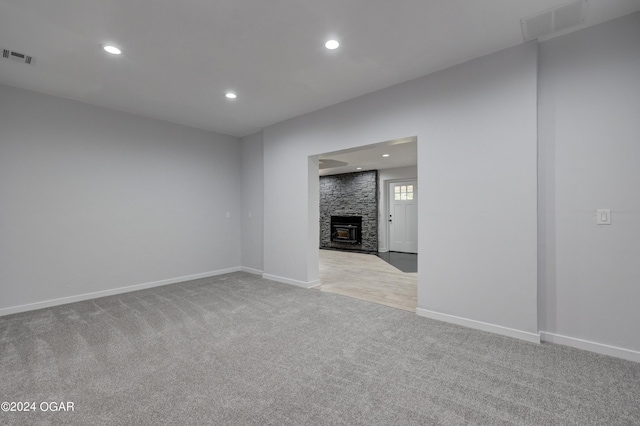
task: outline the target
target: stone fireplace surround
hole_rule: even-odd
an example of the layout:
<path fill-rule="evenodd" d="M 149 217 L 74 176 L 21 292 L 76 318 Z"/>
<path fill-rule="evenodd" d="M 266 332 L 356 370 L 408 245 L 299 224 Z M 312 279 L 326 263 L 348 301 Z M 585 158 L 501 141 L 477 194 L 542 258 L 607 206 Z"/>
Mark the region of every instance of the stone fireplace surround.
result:
<path fill-rule="evenodd" d="M 326 176 L 320 176 L 320 248 L 348 250 L 378 253 L 378 170 Z M 347 243 L 331 241 L 331 216 L 362 216 L 361 243 Z"/>

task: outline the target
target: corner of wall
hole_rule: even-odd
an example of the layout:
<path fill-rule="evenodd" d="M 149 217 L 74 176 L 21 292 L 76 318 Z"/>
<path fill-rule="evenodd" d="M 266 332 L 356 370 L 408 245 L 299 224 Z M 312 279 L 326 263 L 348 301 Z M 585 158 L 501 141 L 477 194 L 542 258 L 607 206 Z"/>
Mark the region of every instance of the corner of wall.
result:
<path fill-rule="evenodd" d="M 263 133 L 261 131 L 241 139 L 241 189 L 242 195 L 241 200 L 241 263 L 243 270 L 252 271 L 263 271 L 263 239 L 264 161 Z"/>

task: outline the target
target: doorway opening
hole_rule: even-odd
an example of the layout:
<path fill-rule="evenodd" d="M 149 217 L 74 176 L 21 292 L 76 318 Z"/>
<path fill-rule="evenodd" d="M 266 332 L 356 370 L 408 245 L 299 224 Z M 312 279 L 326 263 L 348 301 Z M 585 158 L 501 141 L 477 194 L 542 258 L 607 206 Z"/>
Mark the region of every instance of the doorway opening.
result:
<path fill-rule="evenodd" d="M 417 137 L 408 137 L 365 146 L 317 155 L 320 192 L 318 209 L 320 218 L 320 249 L 318 255 L 320 285 L 314 288 L 414 312 L 417 305 Z M 366 233 L 372 235 L 372 227 L 376 230 L 377 236 L 372 250 L 353 250 Z M 366 209 L 375 201 L 373 215 Z M 366 176 L 372 176 L 373 171 L 375 185 L 368 181 Z M 323 240 L 331 241 L 330 245 L 323 244 Z M 346 182 L 349 187 L 338 187 Z M 363 173 L 361 180 L 358 173 Z M 351 203 L 352 199 L 359 202 Z"/>
<path fill-rule="evenodd" d="M 388 263 L 404 272 L 412 273 L 417 271 L 418 247 L 417 242 L 418 200 L 417 179 L 390 179 L 385 181 L 382 187 L 385 192 L 386 232 L 389 241 L 388 250 L 379 252 L 379 256 Z"/>

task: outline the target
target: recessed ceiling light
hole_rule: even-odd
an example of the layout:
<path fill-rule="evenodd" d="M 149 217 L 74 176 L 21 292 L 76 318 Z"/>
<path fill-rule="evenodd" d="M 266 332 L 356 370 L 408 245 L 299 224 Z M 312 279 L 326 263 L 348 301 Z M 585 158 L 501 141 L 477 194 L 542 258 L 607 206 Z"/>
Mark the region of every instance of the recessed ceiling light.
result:
<path fill-rule="evenodd" d="M 337 40 L 329 40 L 325 43 L 325 47 L 330 50 L 333 50 L 338 48 L 340 44 Z"/>
<path fill-rule="evenodd" d="M 231 99 L 236 99 L 237 97 L 237 95 L 236 94 L 232 92 L 229 92 L 225 94 L 226 98 Z"/>
<path fill-rule="evenodd" d="M 387 154 L 383 154 L 382 157 L 388 157 L 391 155 Z"/>
<path fill-rule="evenodd" d="M 356 170 L 362 170 L 362 167 L 357 167 Z"/>
<path fill-rule="evenodd" d="M 119 48 L 113 45 L 110 45 L 106 44 L 101 46 L 103 50 L 111 54 L 115 55 L 119 55 L 123 52 Z"/>

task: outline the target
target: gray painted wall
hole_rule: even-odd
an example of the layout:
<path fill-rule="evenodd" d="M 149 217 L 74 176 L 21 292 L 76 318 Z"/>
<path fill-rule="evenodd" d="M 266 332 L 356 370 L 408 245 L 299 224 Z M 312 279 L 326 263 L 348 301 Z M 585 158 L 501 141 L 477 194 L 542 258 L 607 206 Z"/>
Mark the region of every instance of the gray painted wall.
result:
<path fill-rule="evenodd" d="M 6 86 L 0 87 L 0 309 L 224 270 L 240 266 L 240 148 L 239 139 Z"/>
<path fill-rule="evenodd" d="M 241 146 L 242 158 L 241 164 L 242 184 L 242 266 L 248 272 L 260 273 L 263 271 L 263 201 L 264 184 L 262 131 L 255 134 L 242 138 Z"/>
<path fill-rule="evenodd" d="M 537 333 L 537 162 L 536 158 L 537 44 L 529 43 L 484 57 L 431 75 L 268 127 L 264 130 L 265 182 L 264 268 L 269 277 L 280 277 L 303 286 L 314 283 L 318 273 L 310 258 L 317 255 L 318 240 L 317 223 L 312 216 L 318 192 L 317 184 L 310 185 L 311 176 L 317 175 L 316 155 L 417 134 L 419 171 L 419 272 L 418 292 L 418 306 L 424 310 L 480 321 L 526 333 Z M 300 233 L 284 234 L 276 230 L 285 228 L 301 229 Z"/>
<path fill-rule="evenodd" d="M 640 311 L 638 304 L 640 297 L 640 12 L 626 17 L 548 41 L 540 45 L 540 285 L 540 329 L 555 334 L 640 351 Z M 599 207 L 612 209 L 612 225 L 596 226 L 596 211 Z"/>

